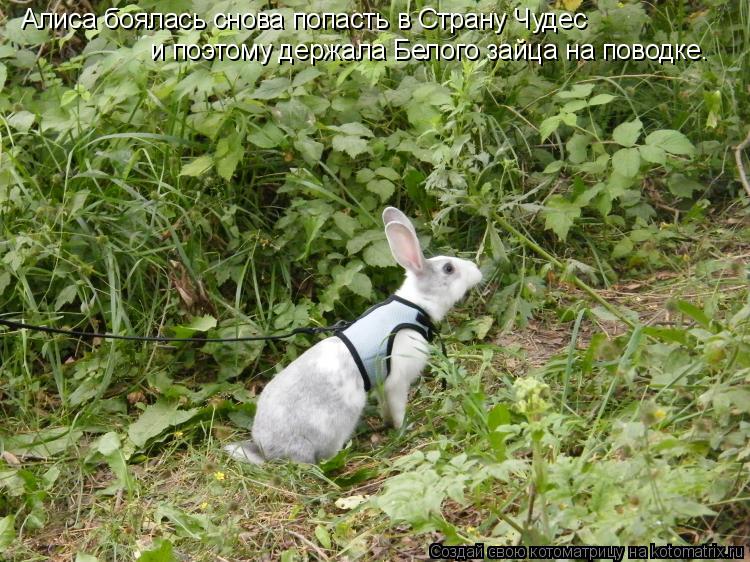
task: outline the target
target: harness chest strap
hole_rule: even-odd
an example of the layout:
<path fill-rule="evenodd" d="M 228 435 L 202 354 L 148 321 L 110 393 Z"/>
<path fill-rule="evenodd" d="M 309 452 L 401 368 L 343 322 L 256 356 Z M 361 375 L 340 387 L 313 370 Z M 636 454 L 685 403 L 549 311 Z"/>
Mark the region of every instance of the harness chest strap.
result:
<path fill-rule="evenodd" d="M 435 329 L 427 313 L 419 306 L 396 295 L 392 296 L 369 309 L 344 330 L 339 331 L 335 335 L 341 339 L 351 353 L 363 379 L 365 390 L 368 391 L 378 380 L 383 380 L 389 375 L 391 367 L 391 357 L 396 334 L 402 329 L 413 329 L 428 341 L 432 341 L 435 333 Z"/>

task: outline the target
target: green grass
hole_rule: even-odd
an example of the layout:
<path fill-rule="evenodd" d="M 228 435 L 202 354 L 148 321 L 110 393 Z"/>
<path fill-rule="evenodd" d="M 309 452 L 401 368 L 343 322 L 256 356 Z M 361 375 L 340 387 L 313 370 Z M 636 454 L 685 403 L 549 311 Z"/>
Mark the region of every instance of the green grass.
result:
<path fill-rule="evenodd" d="M 337 457 L 316 467 L 274 463 L 260 469 L 239 465 L 220 454 L 222 442 L 246 435 L 262 384 L 315 341 L 300 335 L 284 343 L 225 345 L 112 343 L 0 330 L 0 558 L 26 561 L 96 556 L 100 560 L 132 560 L 134 553 L 161 547 L 151 559 L 170 560 L 169 548 L 193 560 L 256 560 L 261 552 L 285 559 L 390 559 L 422 556 L 431 541 L 594 544 L 748 542 L 748 254 L 747 200 L 732 167 L 731 148 L 747 135 L 750 101 L 750 16 L 745 3 L 721 0 L 703 4 L 599 1 L 581 4 L 591 19 L 589 29 L 544 37 L 562 48 L 566 42 L 698 42 L 706 59 L 687 64 L 602 60 L 539 65 L 523 62 L 335 63 L 263 67 L 246 61 L 154 63 L 138 34 L 105 30 L 93 38 L 19 31 L 17 24 L 28 4 L 0 6 L 0 308 L 10 318 L 82 330 L 169 335 L 201 320 L 216 337 L 280 332 L 354 317 L 401 282 L 376 219 L 385 205 L 399 205 L 413 217 L 431 253 L 460 253 L 481 263 L 488 283 L 447 321 L 450 358 L 434 356 L 429 376 L 413 391 L 405 430 L 386 431 L 372 405 L 351 444 Z M 457 42 L 517 42 L 529 33 L 513 25 L 499 37 L 466 31 Z M 414 41 L 444 41 L 445 33 L 403 32 Z M 208 30 L 200 41 L 245 41 Z M 336 500 L 369 495 L 368 501 L 342 509 Z M 286 30 L 278 42 L 311 39 Z M 502 0 L 493 9 L 509 12 L 516 4 Z M 190 0 L 179 0 L 180 8 L 202 10 Z M 383 12 L 408 9 L 394 1 Z"/>
<path fill-rule="evenodd" d="M 83 551 L 104 560 L 126 560 L 150 547 L 154 539 L 167 539 L 192 560 L 255 560 L 261 552 L 296 559 L 420 556 L 434 539 L 514 544 L 520 539 L 532 545 L 576 528 L 583 542 L 611 544 L 613 525 L 624 524 L 619 539 L 629 544 L 649 542 L 742 544 L 748 540 L 748 474 L 740 462 L 747 442 L 741 423 L 748 365 L 747 320 L 731 328 L 728 318 L 749 300 L 745 268 L 735 266 L 748 251 L 742 223 L 701 234 L 705 250 L 683 263 L 683 270 L 631 278 L 603 293 L 611 302 L 636 312 L 647 327 L 634 331 L 589 311 L 596 304 L 575 293 L 551 291 L 556 303 L 525 330 L 502 334 L 492 331 L 484 343 L 449 342 L 449 358 L 435 356 L 429 376 L 414 389 L 405 430 L 386 430 L 372 403 L 352 442 L 334 459 L 315 467 L 277 461 L 258 468 L 225 458 L 219 447 L 224 441 L 247 434 L 231 420 L 226 400 L 236 383 L 208 402 L 211 412 L 162 433 L 157 443 L 130 457 L 126 483 L 117 484 L 116 472 L 100 457 L 92 458 L 86 445 L 104 430 L 125 431 L 138 408 L 103 415 L 104 405 L 81 412 L 38 410 L 24 420 L 10 420 L 17 432 L 47 425 L 76 427 L 90 432 L 56 459 L 23 459 L 22 465 L 49 515 L 42 530 L 25 529 L 8 551 L 9 560 L 45 560 L 48 556 L 67 558 Z M 687 300 L 710 312 L 714 335 L 702 340 L 689 334 L 703 328 L 675 303 Z M 531 413 L 518 405 L 518 381 L 538 380 L 546 386 Z M 422 507 L 418 496 L 443 490 L 438 513 Z M 582 312 L 576 338 L 572 320 L 555 316 L 574 303 Z M 206 381 L 193 374 L 178 383 L 199 393 Z M 717 337 L 730 338 L 721 356 L 713 356 L 710 345 Z M 143 385 L 144 395 L 128 398 L 150 402 L 160 393 L 152 386 Z M 358 505 L 352 509 L 338 506 L 337 500 L 354 497 Z M 33 515 L 28 482 L 24 496 L 27 507 L 20 512 Z M 449 323 L 460 327 L 468 310 L 459 311 Z M 60 473 L 46 491 L 43 474 Z M 666 340 L 648 329 L 671 330 Z"/>

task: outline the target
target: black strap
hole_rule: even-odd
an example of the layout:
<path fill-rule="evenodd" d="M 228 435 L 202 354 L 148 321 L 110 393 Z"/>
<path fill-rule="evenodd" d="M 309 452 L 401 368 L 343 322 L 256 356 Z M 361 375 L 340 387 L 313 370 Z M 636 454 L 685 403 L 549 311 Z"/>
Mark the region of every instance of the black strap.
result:
<path fill-rule="evenodd" d="M 435 336 L 439 337 L 443 354 L 447 356 L 445 345 L 429 315 L 422 307 L 398 295 L 392 294 L 385 300 L 372 306 L 361 315 L 349 324 L 349 326 L 365 318 L 376 310 L 395 301 L 416 310 L 416 322 L 407 322 L 396 325 L 388 336 L 385 358 L 386 366 L 386 379 L 389 375 L 391 368 L 391 358 L 396 334 L 403 329 L 411 329 L 417 332 L 429 342 L 432 342 Z M 371 387 L 370 379 L 358 350 L 350 339 L 344 334 L 343 329 L 335 335 L 345 344 L 353 359 L 362 378 L 365 391 L 369 391 Z"/>
<path fill-rule="evenodd" d="M 347 327 L 352 322 L 340 321 L 332 326 L 316 327 L 302 327 L 296 328 L 286 334 L 257 336 L 247 336 L 232 338 L 208 338 L 190 337 L 186 338 L 155 336 L 138 336 L 120 335 L 105 333 L 87 332 L 75 330 L 70 330 L 34 325 L 0 318 L 0 324 L 17 329 L 25 329 L 47 333 L 68 335 L 78 337 L 151 342 L 186 342 L 209 343 L 275 340 L 285 339 L 298 334 L 306 334 L 310 335 L 341 330 Z"/>
<path fill-rule="evenodd" d="M 389 297 L 383 304 L 393 301 L 396 301 L 408 306 L 417 310 L 418 314 L 416 320 L 422 324 L 427 328 L 427 340 L 431 342 L 437 331 L 428 313 L 420 306 L 404 298 L 394 294 Z"/>

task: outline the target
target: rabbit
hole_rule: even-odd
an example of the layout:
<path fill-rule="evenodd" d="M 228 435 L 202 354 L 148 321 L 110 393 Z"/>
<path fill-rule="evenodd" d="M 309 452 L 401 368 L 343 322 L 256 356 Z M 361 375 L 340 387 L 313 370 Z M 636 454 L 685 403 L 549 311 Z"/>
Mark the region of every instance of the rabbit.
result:
<path fill-rule="evenodd" d="M 223 449 L 235 459 L 256 464 L 277 458 L 313 464 L 336 454 L 351 437 L 364 409 L 368 387 L 361 362 L 350 349 L 340 333 L 321 341 L 306 351 L 275 376 L 265 387 L 258 399 L 251 440 L 228 444 Z M 393 207 L 387 207 L 382 215 L 386 236 L 394 258 L 407 272 L 404 282 L 392 298 L 421 309 L 430 318 L 422 318 L 426 326 L 440 321 L 455 303 L 483 279 L 480 270 L 473 262 L 455 257 L 438 256 L 426 259 L 423 255 L 414 227 L 405 214 Z M 388 372 L 383 385 L 384 392 L 383 415 L 385 423 L 397 429 L 403 425 L 409 388 L 420 375 L 428 360 L 428 343 L 423 330 L 399 328 L 388 337 L 391 343 Z"/>

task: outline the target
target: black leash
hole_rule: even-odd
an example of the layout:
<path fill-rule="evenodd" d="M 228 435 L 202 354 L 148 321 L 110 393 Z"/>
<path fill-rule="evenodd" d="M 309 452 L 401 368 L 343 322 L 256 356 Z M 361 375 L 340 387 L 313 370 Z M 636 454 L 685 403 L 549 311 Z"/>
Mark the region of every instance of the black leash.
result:
<path fill-rule="evenodd" d="M 291 332 L 284 334 L 267 336 L 247 336 L 232 338 L 204 338 L 190 337 L 186 338 L 153 336 L 132 336 L 70 330 L 28 324 L 0 318 L 0 324 L 17 329 L 25 329 L 41 332 L 79 337 L 151 342 L 187 342 L 208 343 L 282 340 L 300 334 L 314 335 L 327 332 L 332 332 L 345 329 L 351 322 L 341 320 L 332 326 L 295 328 Z"/>
<path fill-rule="evenodd" d="M 40 332 L 87 338 L 97 338 L 119 340 L 151 342 L 164 342 L 227 343 L 249 341 L 272 341 L 284 339 L 300 334 L 314 335 L 322 333 L 340 331 L 351 325 L 353 321 L 340 320 L 331 326 L 317 327 L 299 327 L 286 334 L 267 336 L 248 336 L 233 338 L 185 338 L 154 336 L 133 336 L 62 329 L 35 325 L 0 318 L 0 324 L 15 329 L 26 329 Z M 447 351 L 444 341 L 439 332 L 435 332 L 439 341 L 443 355 L 447 357 Z M 444 391 L 448 385 L 444 378 L 440 383 Z"/>

